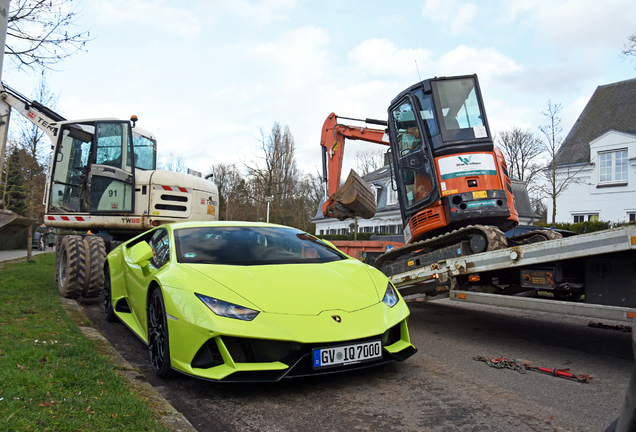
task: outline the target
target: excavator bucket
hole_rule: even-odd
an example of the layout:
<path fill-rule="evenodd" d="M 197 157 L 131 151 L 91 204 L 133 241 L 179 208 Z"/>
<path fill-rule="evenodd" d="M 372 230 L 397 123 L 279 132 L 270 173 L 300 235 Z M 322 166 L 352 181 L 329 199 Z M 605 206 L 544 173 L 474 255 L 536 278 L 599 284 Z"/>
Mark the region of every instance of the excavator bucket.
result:
<path fill-rule="evenodd" d="M 9 236 L 15 234 L 23 229 L 31 226 L 37 222 L 37 220 L 29 218 L 23 217 L 14 212 L 7 210 L 0 210 L 0 236 Z"/>
<path fill-rule="evenodd" d="M 334 203 L 329 209 L 332 215 L 340 220 L 344 220 L 348 218 L 358 217 L 366 219 L 372 218 L 375 214 L 376 210 L 376 204 L 373 192 L 363 179 L 352 169 L 345 183 L 332 196 Z"/>

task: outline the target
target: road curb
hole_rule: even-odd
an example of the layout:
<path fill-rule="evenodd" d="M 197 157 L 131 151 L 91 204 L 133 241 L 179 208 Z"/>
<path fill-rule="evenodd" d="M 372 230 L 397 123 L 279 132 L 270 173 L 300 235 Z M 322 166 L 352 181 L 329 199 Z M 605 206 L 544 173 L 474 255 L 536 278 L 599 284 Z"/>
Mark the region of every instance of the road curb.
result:
<path fill-rule="evenodd" d="M 96 342 L 99 351 L 110 358 L 116 372 L 125 379 L 130 387 L 144 400 L 148 402 L 150 406 L 156 413 L 162 424 L 174 432 L 197 432 L 190 422 L 167 401 L 160 394 L 146 379 L 142 373 L 127 362 L 103 335 L 95 327 L 83 325 L 89 320 L 81 306 L 74 300 L 61 298 L 62 305 L 69 316 L 74 319 L 80 329 L 87 338 Z"/>

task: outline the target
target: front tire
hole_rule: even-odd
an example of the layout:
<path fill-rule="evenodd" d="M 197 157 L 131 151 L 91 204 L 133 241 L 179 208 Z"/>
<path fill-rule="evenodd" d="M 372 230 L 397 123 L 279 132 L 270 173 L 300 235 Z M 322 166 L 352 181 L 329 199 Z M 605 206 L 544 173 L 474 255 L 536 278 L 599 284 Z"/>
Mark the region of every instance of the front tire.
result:
<path fill-rule="evenodd" d="M 151 363 L 155 372 L 159 377 L 166 378 L 170 377 L 173 373 L 170 362 L 170 350 L 166 311 L 162 293 L 160 288 L 156 287 L 151 296 L 148 306 L 148 332 L 149 350 Z"/>
<path fill-rule="evenodd" d="M 117 322 L 117 317 L 114 311 L 112 303 L 112 290 L 109 265 L 105 264 L 103 271 L 104 278 L 103 289 L 104 301 L 103 305 L 104 315 L 107 322 Z"/>
<path fill-rule="evenodd" d="M 106 250 L 105 245 L 101 237 L 95 236 L 88 236 L 83 239 L 87 255 L 87 274 L 83 293 L 83 297 L 88 298 L 93 298 L 99 296 L 104 287 L 104 264 L 106 256 Z"/>
<path fill-rule="evenodd" d="M 60 296 L 67 298 L 76 299 L 80 297 L 83 291 L 86 277 L 86 253 L 84 243 L 81 236 L 75 235 L 69 235 L 64 237 L 60 244 L 59 253 L 59 261 L 56 267 L 58 271 L 57 275 L 58 289 Z"/>

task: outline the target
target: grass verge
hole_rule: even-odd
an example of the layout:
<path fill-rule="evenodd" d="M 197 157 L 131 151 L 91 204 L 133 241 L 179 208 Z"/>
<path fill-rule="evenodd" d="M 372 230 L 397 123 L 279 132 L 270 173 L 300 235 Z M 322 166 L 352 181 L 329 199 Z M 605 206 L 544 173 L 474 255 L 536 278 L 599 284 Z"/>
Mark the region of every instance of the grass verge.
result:
<path fill-rule="evenodd" d="M 101 431 L 116 430 L 139 431 L 167 431 L 158 421 L 153 411 L 132 391 L 115 371 L 107 358 L 97 352 L 95 344 L 86 338 L 63 309 L 53 279 L 55 258 L 53 254 L 41 254 L 33 261 L 6 265 L 0 273 L 0 431 Z"/>

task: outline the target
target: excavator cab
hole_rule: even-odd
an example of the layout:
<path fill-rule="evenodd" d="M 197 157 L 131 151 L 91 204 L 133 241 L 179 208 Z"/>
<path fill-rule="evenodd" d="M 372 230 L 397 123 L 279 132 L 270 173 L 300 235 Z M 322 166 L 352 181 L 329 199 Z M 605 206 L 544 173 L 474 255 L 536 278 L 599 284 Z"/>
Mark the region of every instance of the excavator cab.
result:
<path fill-rule="evenodd" d="M 411 242 L 445 232 L 453 228 L 476 224 L 492 225 L 507 229 L 516 225 L 516 213 L 511 215 L 512 188 L 506 172 L 498 168 L 504 159 L 498 158 L 490 133 L 476 75 L 447 78 L 436 78 L 423 81 L 410 87 L 398 95 L 392 102 L 388 110 L 388 126 L 395 177 L 400 190 L 399 194 L 406 241 Z"/>
<path fill-rule="evenodd" d="M 156 145 L 152 140 L 132 131 L 129 121 L 91 121 L 62 124 L 53 160 L 48 210 L 49 214 L 62 213 L 132 213 L 134 209 L 135 166 L 141 169 L 155 169 L 156 161 Z"/>

